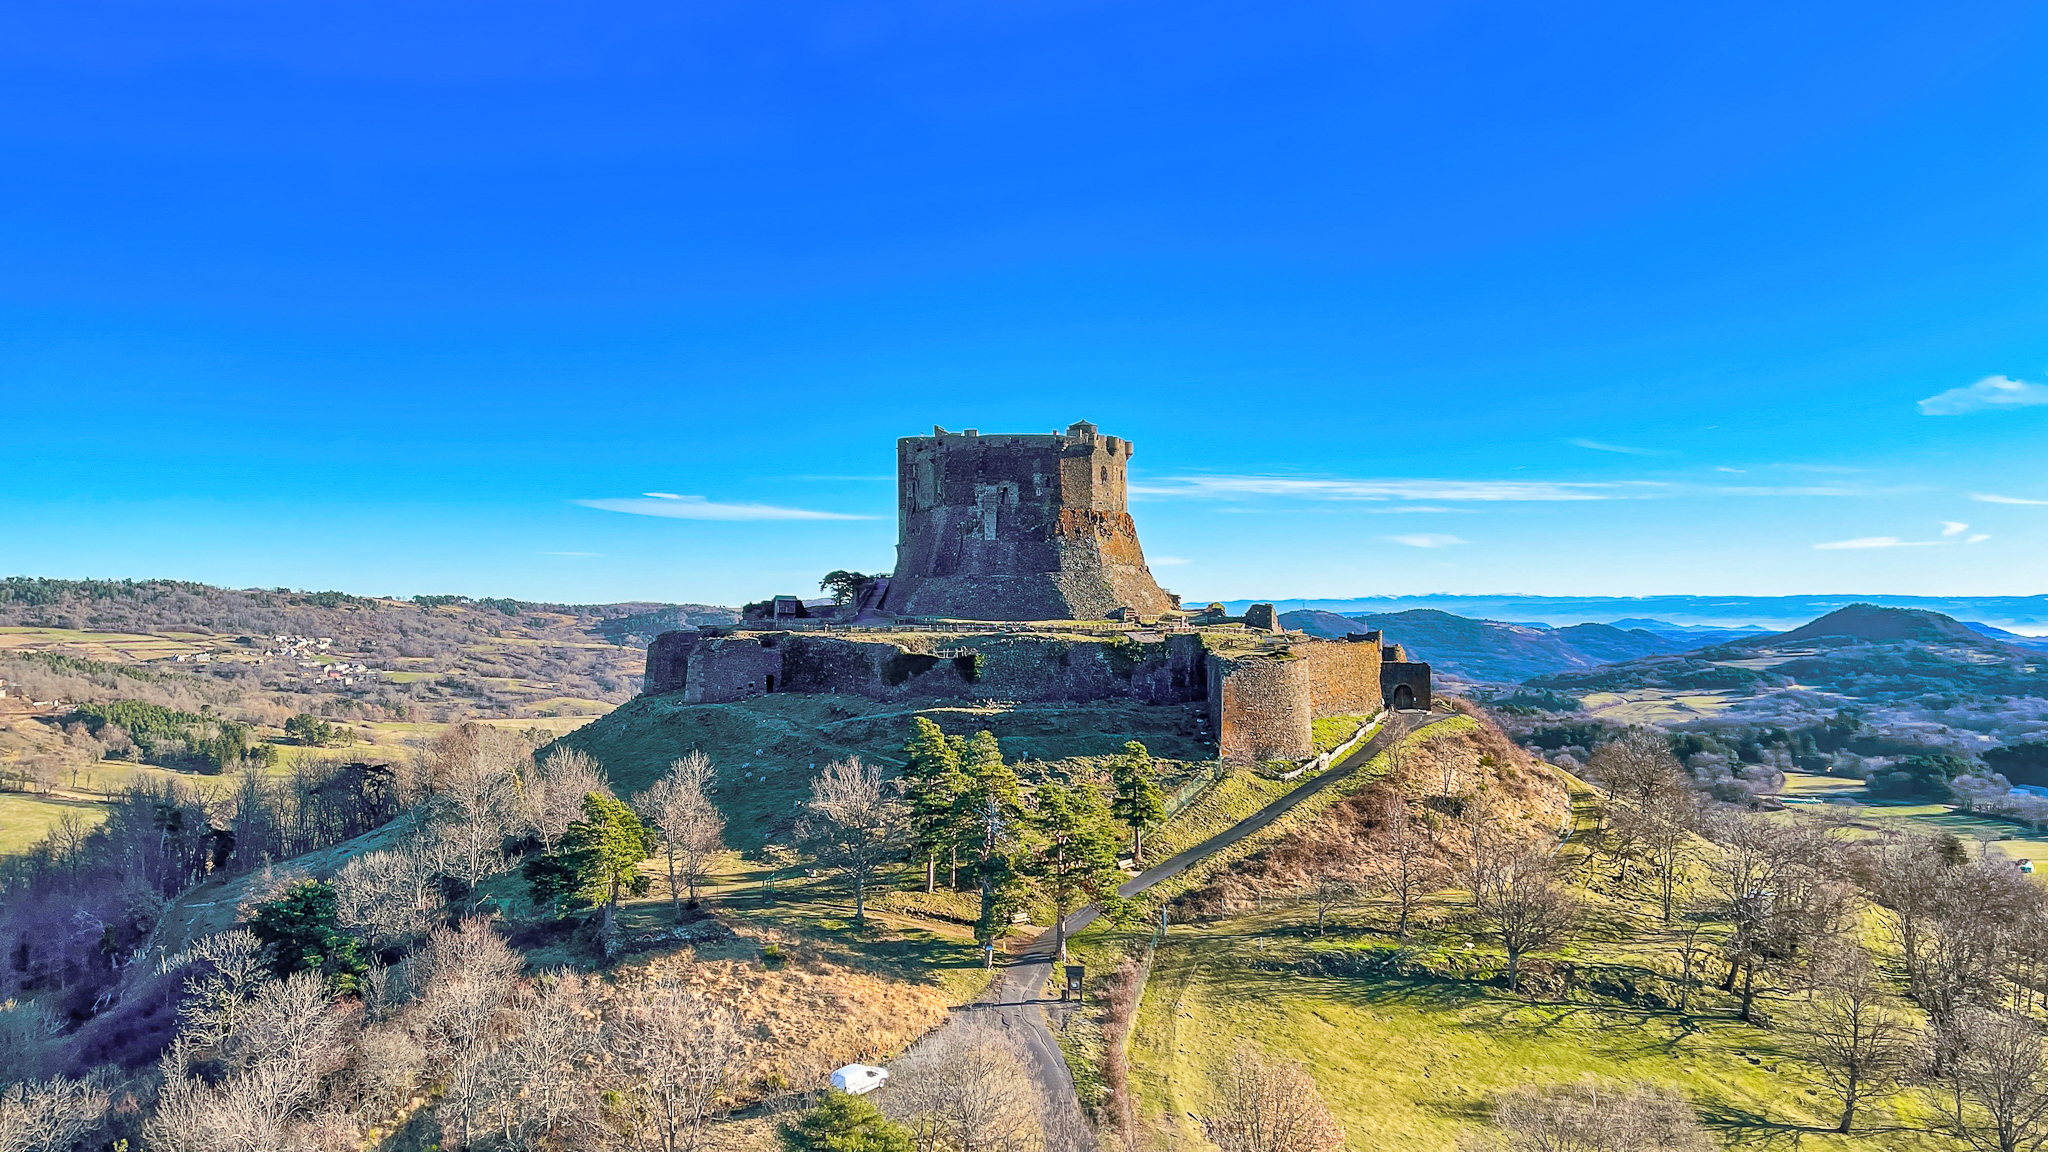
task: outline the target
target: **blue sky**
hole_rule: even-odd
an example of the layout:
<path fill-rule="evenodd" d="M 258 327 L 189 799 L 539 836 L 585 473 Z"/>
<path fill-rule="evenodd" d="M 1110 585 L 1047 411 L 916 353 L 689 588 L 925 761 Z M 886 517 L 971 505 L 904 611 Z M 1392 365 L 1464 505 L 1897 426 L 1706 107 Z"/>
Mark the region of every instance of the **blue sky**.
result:
<path fill-rule="evenodd" d="M 804 588 L 830 567 L 888 568 L 893 556 L 892 440 L 934 425 L 1035 432 L 1086 418 L 1137 442 L 1135 514 L 1163 583 L 1196 599 L 1431 592 L 2037 594 L 2048 566 L 2048 140 L 2044 10 L 2024 3 L 1431 4 L 983 3 L 965 4 L 102 4 L 6 5 L 0 63 L 0 412 L 7 413 L 0 572 L 562 599 L 736 600 Z"/>

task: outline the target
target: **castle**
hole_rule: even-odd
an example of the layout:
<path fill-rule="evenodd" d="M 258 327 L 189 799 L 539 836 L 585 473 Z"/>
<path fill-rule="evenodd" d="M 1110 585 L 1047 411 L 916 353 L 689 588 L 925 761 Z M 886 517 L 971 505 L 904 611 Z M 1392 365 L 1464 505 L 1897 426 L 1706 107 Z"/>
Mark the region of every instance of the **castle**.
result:
<path fill-rule="evenodd" d="M 1283 630 L 1271 605 L 1255 605 L 1241 618 L 1224 617 L 1220 605 L 1189 613 L 1153 580 L 1127 507 L 1126 469 L 1134 446 L 1082 421 L 1061 434 L 981 436 L 976 430 L 901 439 L 898 446 L 899 543 L 896 571 L 867 585 L 852 602 L 811 616 L 793 596 L 769 601 L 772 619 L 661 634 L 649 648 L 643 694 L 680 694 L 687 703 L 728 703 L 772 692 L 847 693 L 883 701 L 998 699 L 1049 703 L 1128 699 L 1150 704 L 1204 704 L 1220 757 L 1229 760 L 1297 759 L 1313 754 L 1312 722 L 1317 718 L 1431 706 L 1429 669 L 1374 632 L 1329 641 Z"/>

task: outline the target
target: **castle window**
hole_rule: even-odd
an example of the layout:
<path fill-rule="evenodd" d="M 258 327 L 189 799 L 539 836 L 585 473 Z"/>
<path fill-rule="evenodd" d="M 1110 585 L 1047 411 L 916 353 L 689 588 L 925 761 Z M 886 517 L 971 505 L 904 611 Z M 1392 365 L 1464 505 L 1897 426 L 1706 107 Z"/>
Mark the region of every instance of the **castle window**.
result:
<path fill-rule="evenodd" d="M 1109 470 L 1105 464 L 1101 469 L 1101 480 L 1106 483 L 1109 479 Z"/>

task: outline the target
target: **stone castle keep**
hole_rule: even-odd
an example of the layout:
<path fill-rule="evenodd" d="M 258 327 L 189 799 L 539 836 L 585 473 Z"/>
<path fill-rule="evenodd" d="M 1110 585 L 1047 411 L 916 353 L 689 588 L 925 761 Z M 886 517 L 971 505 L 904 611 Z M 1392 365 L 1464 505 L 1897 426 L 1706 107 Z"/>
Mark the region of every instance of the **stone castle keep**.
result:
<path fill-rule="evenodd" d="M 1331 641 L 1283 631 L 1270 605 L 1256 605 L 1244 618 L 1226 618 L 1217 606 L 1192 614 L 1158 586 L 1146 565 L 1126 501 L 1126 468 L 1134 447 L 1083 422 L 1051 435 L 981 435 L 973 431 L 904 438 L 898 444 L 899 540 L 897 570 L 867 587 L 854 604 L 786 620 L 776 598 L 776 620 L 663 633 L 649 648 L 643 694 L 679 694 L 688 703 L 728 703 L 772 692 L 845 693 L 880 701 L 977 700 L 1080 702 L 1125 699 L 1156 705 L 1203 704 L 1224 760 L 1292 759 L 1312 755 L 1314 718 L 1431 706 L 1429 669 L 1374 632 Z"/>
<path fill-rule="evenodd" d="M 1118 607 L 1152 617 L 1179 606 L 1176 600 L 1160 589 L 1146 565 L 1127 506 L 1126 470 L 1134 445 L 1081 422 L 1062 434 L 981 436 L 974 430 L 954 435 L 936 427 L 932 436 L 903 438 L 898 445 L 899 544 L 896 568 L 878 608 L 906 616 L 986 620 L 1106 619 Z"/>

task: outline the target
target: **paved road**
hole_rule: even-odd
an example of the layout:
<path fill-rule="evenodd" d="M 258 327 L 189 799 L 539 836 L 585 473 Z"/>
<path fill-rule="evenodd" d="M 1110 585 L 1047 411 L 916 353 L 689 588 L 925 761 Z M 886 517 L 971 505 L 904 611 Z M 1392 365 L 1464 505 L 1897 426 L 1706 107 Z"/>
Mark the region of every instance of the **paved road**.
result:
<path fill-rule="evenodd" d="M 1079 1104 L 1075 1085 L 1052 1032 L 1074 1008 L 1043 995 L 1052 978 L 1054 935 L 1049 929 L 1012 960 L 977 1003 L 958 1010 L 950 1021 L 919 1042 L 911 1051 L 945 1041 L 948 1032 L 968 1027 L 972 1020 L 993 1020 L 1016 1038 L 1027 1073 L 1039 1096 L 1049 1152 L 1096 1152 L 1097 1146 Z M 1118 888 L 1121 895 L 1132 896 L 1181 873 L 1197 862 L 1264 829 L 1300 803 L 1348 778 L 1396 739 L 1449 717 L 1420 711 L 1391 714 L 1378 733 L 1316 779 L 1297 788 L 1232 827 L 1147 869 Z M 1066 929 L 1069 936 L 1094 922 L 1100 911 L 1092 905 L 1067 918 Z"/>

